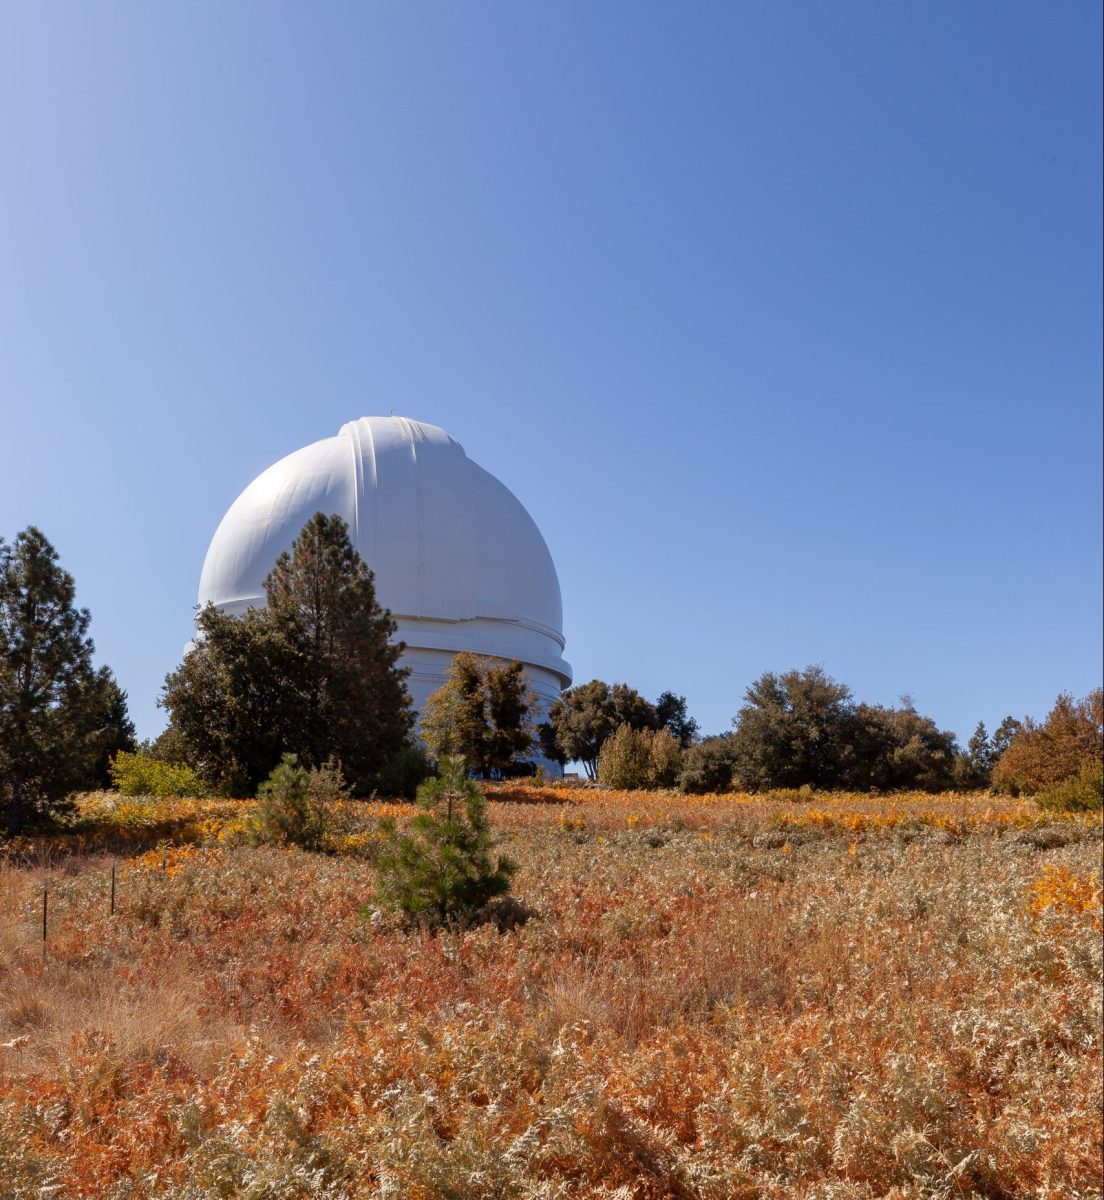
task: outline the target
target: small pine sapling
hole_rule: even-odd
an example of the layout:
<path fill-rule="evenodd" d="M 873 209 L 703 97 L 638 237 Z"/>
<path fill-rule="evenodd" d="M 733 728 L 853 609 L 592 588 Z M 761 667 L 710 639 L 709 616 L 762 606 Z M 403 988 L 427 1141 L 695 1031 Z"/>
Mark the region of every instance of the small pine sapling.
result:
<path fill-rule="evenodd" d="M 347 788 L 338 766 L 331 759 L 322 767 L 309 770 L 300 765 L 295 754 L 285 754 L 278 765 L 259 789 L 256 816 L 256 833 L 259 841 L 293 843 L 309 850 L 319 850 L 322 846 L 328 823 L 328 808 L 331 803 L 346 796 Z"/>
<path fill-rule="evenodd" d="M 471 918 L 492 899 L 508 894 L 515 866 L 509 859 L 492 853 L 496 844 L 487 822 L 485 800 L 476 783 L 467 777 L 463 759 L 454 756 L 444 761 L 441 775 L 426 781 L 418 790 L 419 811 L 406 831 L 400 832 L 392 819 L 381 820 L 380 827 L 388 842 L 378 860 L 378 904 L 401 911 L 408 919 L 433 925 Z"/>

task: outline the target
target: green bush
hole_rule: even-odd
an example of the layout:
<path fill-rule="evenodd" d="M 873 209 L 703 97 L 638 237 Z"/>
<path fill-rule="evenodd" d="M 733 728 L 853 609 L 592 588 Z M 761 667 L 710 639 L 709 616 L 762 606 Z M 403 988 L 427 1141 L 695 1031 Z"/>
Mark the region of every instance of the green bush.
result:
<path fill-rule="evenodd" d="M 293 843 L 309 850 L 320 849 L 327 827 L 327 809 L 332 802 L 347 795 L 347 787 L 338 767 L 331 761 L 321 768 L 308 769 L 300 765 L 295 755 L 286 753 L 258 791 L 258 803 L 255 816 L 255 832 L 259 841 Z"/>
<path fill-rule="evenodd" d="M 196 771 L 183 763 L 163 761 L 148 754 L 118 751 L 111 760 L 109 770 L 114 787 L 124 796 L 155 796 L 202 797 L 208 795 L 208 788 Z"/>
<path fill-rule="evenodd" d="M 678 777 L 682 761 L 682 750 L 676 738 L 666 729 L 634 729 L 626 723 L 620 726 L 613 735 L 603 743 L 598 759 L 598 781 L 609 787 L 628 790 L 639 789 L 655 789 L 673 786 Z"/>
<path fill-rule="evenodd" d="M 1100 811 L 1104 805 L 1104 764 L 1098 759 L 1083 762 L 1077 774 L 1037 793 L 1034 800 L 1043 808 L 1050 811 Z"/>
<path fill-rule="evenodd" d="M 681 791 L 694 794 L 705 794 L 729 791 L 732 785 L 733 773 L 732 751 L 725 737 L 713 737 L 691 746 L 684 753 L 678 784 Z"/>
<path fill-rule="evenodd" d="M 506 858 L 492 855 L 495 843 L 487 822 L 485 801 L 477 785 L 466 776 L 462 758 L 451 758 L 444 763 L 441 776 L 425 781 L 418 790 L 418 802 L 422 810 L 413 818 L 406 832 L 400 832 L 391 818 L 379 823 L 387 841 L 376 866 L 379 884 L 377 901 L 381 906 L 401 911 L 407 918 L 433 925 L 471 917 L 491 900 L 508 893 L 515 866 Z"/>

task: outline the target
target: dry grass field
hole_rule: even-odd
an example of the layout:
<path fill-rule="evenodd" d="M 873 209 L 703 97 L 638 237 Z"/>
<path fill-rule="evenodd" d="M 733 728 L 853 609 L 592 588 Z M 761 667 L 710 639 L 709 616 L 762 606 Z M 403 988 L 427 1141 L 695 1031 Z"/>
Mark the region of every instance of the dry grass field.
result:
<path fill-rule="evenodd" d="M 125 802 L 104 794 L 86 798 L 65 837 L 10 848 L 0 871 L 0 1186 L 4 1198 L 386 1197 L 391 1198 L 646 1198 L 1099 1197 L 1101 1193 L 1101 818 L 1045 816 L 1032 803 L 973 796 L 690 797 L 491 785 L 490 820 L 518 867 L 512 904 L 492 923 L 430 935 L 371 910 L 376 815 L 410 811 L 399 805 L 342 804 L 326 855 L 241 844 L 248 805 L 209 801 Z M 116 913 L 109 913 L 112 853 L 118 854 Z M 48 941 L 42 946 L 42 888 L 49 882 Z"/>

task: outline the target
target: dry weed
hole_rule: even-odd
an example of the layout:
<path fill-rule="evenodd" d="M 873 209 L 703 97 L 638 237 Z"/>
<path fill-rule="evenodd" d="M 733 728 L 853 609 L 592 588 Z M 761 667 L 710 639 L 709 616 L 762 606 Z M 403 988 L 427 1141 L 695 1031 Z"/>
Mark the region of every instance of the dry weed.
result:
<path fill-rule="evenodd" d="M 235 845 L 225 829 L 248 815 L 241 805 L 175 814 L 181 844 L 146 850 L 118 870 L 117 913 L 109 913 L 109 859 L 79 855 L 0 866 L 0 1176 L 12 1198 L 392 1197 L 786 1198 L 1100 1196 L 1101 1186 L 1100 818 L 1056 823 L 1020 802 L 995 807 L 991 797 L 818 797 L 802 802 L 572 791 L 493 787 L 492 819 L 519 866 L 514 891 L 536 915 L 505 933 L 490 925 L 433 936 L 360 915 L 375 885 L 368 846 L 376 812 L 348 805 L 326 856 Z M 51 880 L 50 936 L 43 964 L 39 907 L 43 878 Z M 86 808 L 109 822 L 119 814 L 100 798 Z M 138 815 L 162 831 L 167 814 L 155 806 Z"/>

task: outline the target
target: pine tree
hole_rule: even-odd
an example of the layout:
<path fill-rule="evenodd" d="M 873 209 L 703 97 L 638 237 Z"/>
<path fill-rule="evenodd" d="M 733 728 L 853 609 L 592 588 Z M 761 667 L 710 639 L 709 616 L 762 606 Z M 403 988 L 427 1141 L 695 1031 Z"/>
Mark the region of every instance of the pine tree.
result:
<path fill-rule="evenodd" d="M 979 721 L 967 745 L 967 756 L 975 786 L 982 787 L 988 784 L 991 770 L 997 760 L 984 721 Z"/>
<path fill-rule="evenodd" d="M 157 740 L 155 752 L 194 767 L 212 788 L 232 796 L 252 796 L 286 753 L 301 749 L 297 740 L 305 725 L 306 704 L 301 683 L 303 659 L 298 646 L 265 610 L 253 610 L 239 619 L 208 605 L 196 616 L 197 641 L 180 666 L 166 678 L 160 704 L 170 712 L 170 727 Z"/>
<path fill-rule="evenodd" d="M 162 700 L 193 759 L 210 783 L 238 795 L 251 795 L 287 752 L 295 754 L 307 769 L 335 759 L 358 794 L 371 789 L 373 775 L 402 754 L 413 720 L 405 684 L 406 670 L 396 664 L 404 645 L 389 641 L 397 626 L 377 601 L 372 574 L 349 540 L 344 520 L 318 513 L 308 522 L 289 552 L 281 555 L 266 582 L 267 606 L 233 618 L 209 606 L 199 614 L 197 644 L 166 682 Z"/>
<path fill-rule="evenodd" d="M 493 664 L 485 673 L 485 684 L 489 722 L 485 763 L 485 777 L 495 771 L 504 772 L 532 749 L 534 743 L 532 716 L 538 699 L 528 684 L 522 663 L 516 660 L 505 664 Z"/>
<path fill-rule="evenodd" d="M 255 835 L 259 841 L 293 843 L 309 850 L 321 850 L 330 820 L 331 804 L 348 797 L 347 786 L 339 769 L 331 761 L 322 767 L 309 770 L 301 766 L 295 754 L 285 754 L 275 769 L 258 790 L 258 802 L 255 813 Z"/>
<path fill-rule="evenodd" d="M 393 819 L 380 822 L 388 843 L 377 864 L 379 887 L 377 899 L 384 907 L 396 908 L 411 919 L 435 924 L 470 917 L 491 900 L 508 893 L 515 866 L 508 858 L 493 855 L 495 842 L 486 819 L 486 803 L 477 785 L 467 777 L 463 759 L 454 756 L 443 763 L 441 776 L 427 781 L 417 791 L 421 810 L 404 833 L 398 833 Z"/>
<path fill-rule="evenodd" d="M 112 786 L 110 763 L 118 752 L 133 753 L 137 748 L 135 727 L 129 715 L 126 693 L 118 684 L 109 668 L 103 666 L 100 670 L 101 683 L 104 690 L 104 704 L 97 733 L 98 746 L 96 763 L 92 773 L 92 780 L 98 787 L 107 788 Z"/>
<path fill-rule="evenodd" d="M 423 711 L 419 732 L 433 759 L 441 765 L 456 755 L 476 765 L 481 756 L 481 744 L 485 737 L 488 725 L 488 718 L 482 671 L 477 655 L 460 651 L 453 656 L 445 675 L 445 682 L 430 694 Z"/>
<path fill-rule="evenodd" d="M 967 745 L 967 753 L 974 764 L 980 771 L 988 772 L 992 765 L 992 747 L 984 721 L 979 721 Z"/>
<path fill-rule="evenodd" d="M 55 549 L 38 529 L 31 527 L 18 534 L 12 546 L 0 541 L 0 808 L 3 828 L 14 836 L 34 821 L 53 814 L 68 792 L 91 782 L 109 724 L 120 715 L 125 723 L 125 700 L 108 672 L 93 670 L 93 644 L 87 633 L 90 620 L 88 610 L 76 608 L 73 577 L 60 567 Z"/>
<path fill-rule="evenodd" d="M 268 613 L 298 646 L 302 657 L 301 685 L 305 693 L 306 714 L 297 749 L 307 766 L 317 767 L 334 758 L 350 780 L 362 788 L 371 776 L 400 753 L 414 720 L 405 681 L 408 670 L 397 665 L 405 644 L 391 641 L 397 627 L 389 612 L 377 602 L 373 574 L 349 540 L 347 523 L 340 517 L 316 513 L 304 527 L 290 552 L 280 556 L 265 583 Z"/>
<path fill-rule="evenodd" d="M 1013 739 L 1024 727 L 1023 723 L 1010 715 L 1006 715 L 992 736 L 991 749 L 993 764 L 994 767 L 1010 745 Z"/>

